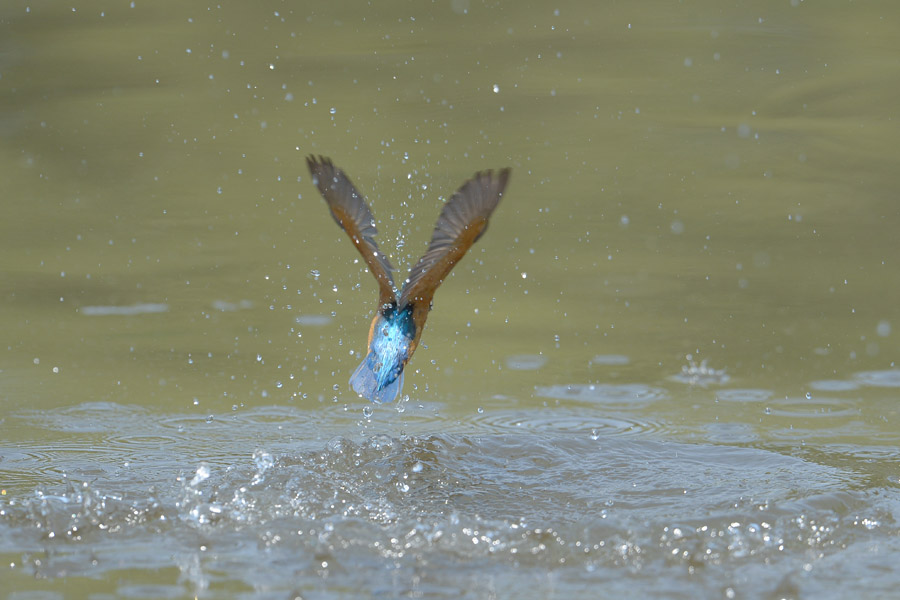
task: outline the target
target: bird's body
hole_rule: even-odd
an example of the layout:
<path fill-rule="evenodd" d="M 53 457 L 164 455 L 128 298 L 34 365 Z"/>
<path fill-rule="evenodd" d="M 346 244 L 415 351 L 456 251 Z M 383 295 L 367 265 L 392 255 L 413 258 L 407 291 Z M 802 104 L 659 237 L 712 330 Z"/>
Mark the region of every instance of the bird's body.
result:
<path fill-rule="evenodd" d="M 393 305 L 384 310 L 378 310 L 372 322 L 368 344 L 369 352 L 350 378 L 351 385 L 356 392 L 378 403 L 391 402 L 402 388 L 404 367 L 411 357 L 414 350 L 413 341 L 416 336 L 416 325 L 412 318 L 412 311 L 409 307 L 401 311 Z"/>
<path fill-rule="evenodd" d="M 313 181 L 326 201 L 336 222 L 346 231 L 379 284 L 379 305 L 370 329 L 367 355 L 350 377 L 350 384 L 357 393 L 377 403 L 392 402 L 402 389 L 403 371 L 416 349 L 430 309 L 434 293 L 453 267 L 486 230 L 489 218 L 502 196 L 511 170 L 504 169 L 495 174 L 490 171 L 478 173 L 464 184 L 444 205 L 427 251 L 412 269 L 398 297 L 391 274 L 393 268 L 385 255 L 379 251 L 373 236 L 377 233 L 372 214 L 365 201 L 344 173 L 326 158 L 309 156 L 307 162 Z"/>

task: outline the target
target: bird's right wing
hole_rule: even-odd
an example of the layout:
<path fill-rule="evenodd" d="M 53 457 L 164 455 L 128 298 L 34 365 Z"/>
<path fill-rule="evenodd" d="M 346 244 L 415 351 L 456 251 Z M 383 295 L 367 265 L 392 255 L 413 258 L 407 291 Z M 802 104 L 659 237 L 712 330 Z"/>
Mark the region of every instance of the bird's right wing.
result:
<path fill-rule="evenodd" d="M 334 219 L 349 236 L 379 284 L 379 306 L 396 302 L 396 298 L 391 273 L 394 269 L 385 254 L 380 251 L 374 238 L 377 233 L 372 213 L 362 196 L 342 170 L 334 166 L 329 158 L 312 156 L 307 157 L 307 164 L 314 183 L 327 203 Z"/>

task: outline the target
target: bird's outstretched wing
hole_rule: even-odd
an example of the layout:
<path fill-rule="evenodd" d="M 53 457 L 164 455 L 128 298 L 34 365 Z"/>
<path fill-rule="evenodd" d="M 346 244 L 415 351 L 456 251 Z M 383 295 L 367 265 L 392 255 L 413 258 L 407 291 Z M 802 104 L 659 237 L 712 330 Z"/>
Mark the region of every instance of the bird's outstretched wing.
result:
<path fill-rule="evenodd" d="M 510 176 L 510 169 L 506 168 L 495 173 L 491 171 L 480 172 L 461 186 L 444 205 L 436 224 L 432 239 L 426 252 L 412 269 L 400 295 L 400 308 L 412 303 L 426 313 L 435 291 L 455 265 L 486 230 L 489 218 L 501 199 Z M 424 323 L 424 313 L 420 318 Z"/>
<path fill-rule="evenodd" d="M 333 165 L 330 159 L 311 155 L 307 159 L 307 164 L 314 183 L 324 198 L 334 219 L 349 236 L 379 284 L 379 306 L 395 302 L 396 298 L 391 273 L 394 270 L 386 255 L 379 250 L 374 237 L 377 233 L 373 216 L 363 197 L 355 188 L 344 172 Z"/>

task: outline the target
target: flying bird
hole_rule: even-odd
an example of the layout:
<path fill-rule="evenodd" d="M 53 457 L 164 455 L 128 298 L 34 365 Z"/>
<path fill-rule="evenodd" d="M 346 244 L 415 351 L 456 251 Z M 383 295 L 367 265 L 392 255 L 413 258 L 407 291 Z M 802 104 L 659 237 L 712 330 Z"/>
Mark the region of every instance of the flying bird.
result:
<path fill-rule="evenodd" d="M 306 160 L 314 184 L 324 198 L 335 221 L 348 235 L 377 281 L 379 288 L 378 307 L 369 331 L 367 355 L 353 373 L 349 382 L 356 393 L 376 403 L 391 402 L 399 395 L 403 384 L 403 371 L 418 346 L 435 291 L 465 254 L 487 229 L 489 219 L 503 195 L 510 176 L 510 168 L 479 172 L 461 186 L 444 205 L 425 253 L 413 267 L 398 294 L 391 273 L 395 271 L 386 255 L 380 251 L 374 238 L 377 233 L 373 215 L 365 200 L 342 170 L 334 166 L 330 159 L 311 155 Z"/>

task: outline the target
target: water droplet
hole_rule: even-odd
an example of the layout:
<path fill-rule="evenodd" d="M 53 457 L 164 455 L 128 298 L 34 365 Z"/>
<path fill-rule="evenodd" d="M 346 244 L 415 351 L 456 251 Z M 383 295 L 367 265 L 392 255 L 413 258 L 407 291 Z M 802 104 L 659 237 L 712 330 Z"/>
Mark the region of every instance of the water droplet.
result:
<path fill-rule="evenodd" d="M 189 485 L 193 487 L 204 481 L 210 477 L 211 473 L 209 467 L 205 463 L 201 463 L 196 470 L 195 475 L 190 482 Z"/>
<path fill-rule="evenodd" d="M 274 458 L 269 452 L 258 450 L 253 453 L 253 460 L 257 468 L 257 472 L 251 480 L 251 484 L 254 485 L 259 484 L 263 479 L 266 472 L 274 466 Z"/>

